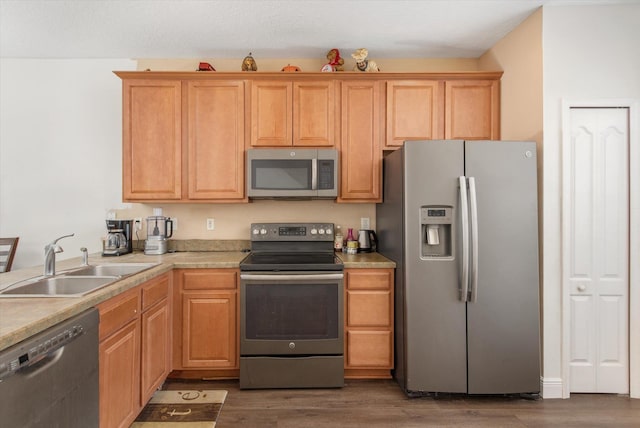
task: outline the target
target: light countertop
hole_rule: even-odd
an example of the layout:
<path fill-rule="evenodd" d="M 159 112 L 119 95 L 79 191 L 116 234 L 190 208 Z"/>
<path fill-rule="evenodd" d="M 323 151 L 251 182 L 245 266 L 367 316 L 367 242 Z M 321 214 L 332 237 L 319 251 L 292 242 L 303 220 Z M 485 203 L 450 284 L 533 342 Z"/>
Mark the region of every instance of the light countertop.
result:
<path fill-rule="evenodd" d="M 207 251 L 203 252 L 178 252 L 155 256 L 145 255 L 140 251 L 117 257 L 104 257 L 98 253 L 89 256 L 89 264 L 93 265 L 111 263 L 158 263 L 155 267 L 132 276 L 126 277 L 112 284 L 81 297 L 37 298 L 0 298 L 0 350 L 4 349 L 102 302 L 161 274 L 173 269 L 194 268 L 238 268 L 240 263 L 247 253 L 239 251 Z M 346 268 L 395 268 L 394 262 L 377 253 L 365 253 L 354 255 L 338 253 Z M 0 288 L 25 279 L 41 276 L 43 272 L 42 266 L 8 272 L 0 275 Z M 80 257 L 56 262 L 57 273 L 80 266 Z"/>

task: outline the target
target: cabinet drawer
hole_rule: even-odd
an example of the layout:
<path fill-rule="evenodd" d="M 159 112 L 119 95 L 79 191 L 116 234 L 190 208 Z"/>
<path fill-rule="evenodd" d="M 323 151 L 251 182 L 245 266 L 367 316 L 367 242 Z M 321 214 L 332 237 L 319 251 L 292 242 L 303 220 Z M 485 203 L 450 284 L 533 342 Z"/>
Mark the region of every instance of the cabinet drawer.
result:
<path fill-rule="evenodd" d="M 99 328 L 100 340 L 105 339 L 120 328 L 138 316 L 140 311 L 140 295 L 139 288 L 135 288 L 102 303 L 97 306 L 100 314 L 100 321 Z"/>
<path fill-rule="evenodd" d="M 208 269 L 204 270 L 188 270 L 182 271 L 182 290 L 203 290 L 226 289 L 236 289 L 237 286 L 238 270 L 233 269 L 225 270 L 215 270 Z"/>
<path fill-rule="evenodd" d="M 167 297 L 169 293 L 170 279 L 170 274 L 168 273 L 147 282 L 142 286 L 142 310 L 145 311 L 156 303 Z"/>
<path fill-rule="evenodd" d="M 390 331 L 348 331 L 346 336 L 347 344 L 347 357 L 346 366 L 353 368 L 357 367 L 362 368 L 391 368 L 393 364 L 393 356 L 392 335 Z"/>
<path fill-rule="evenodd" d="M 390 291 L 349 291 L 347 293 L 347 325 L 350 327 L 390 327 L 392 323 Z"/>
<path fill-rule="evenodd" d="M 392 270 L 386 269 L 355 269 L 346 271 L 347 281 L 347 289 L 351 290 L 356 289 L 379 290 L 389 290 L 393 283 Z"/>

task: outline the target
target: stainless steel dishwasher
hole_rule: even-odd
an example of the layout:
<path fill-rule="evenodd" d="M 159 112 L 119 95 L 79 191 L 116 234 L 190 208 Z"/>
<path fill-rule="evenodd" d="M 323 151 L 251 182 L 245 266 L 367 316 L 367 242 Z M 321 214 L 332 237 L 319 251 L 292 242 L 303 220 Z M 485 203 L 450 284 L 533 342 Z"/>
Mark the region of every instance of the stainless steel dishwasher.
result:
<path fill-rule="evenodd" d="M 97 309 L 90 309 L 72 318 L 58 324 L 28 339 L 0 352 L 0 425 L 8 427 L 27 427 L 91 428 L 99 426 L 99 400 L 98 329 L 99 317 Z"/>

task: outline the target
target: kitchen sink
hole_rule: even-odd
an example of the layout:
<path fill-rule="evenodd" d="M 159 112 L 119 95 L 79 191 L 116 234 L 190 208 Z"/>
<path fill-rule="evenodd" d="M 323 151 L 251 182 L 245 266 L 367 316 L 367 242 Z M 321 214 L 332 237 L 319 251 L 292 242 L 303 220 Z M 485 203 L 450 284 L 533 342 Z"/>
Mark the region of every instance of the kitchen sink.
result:
<path fill-rule="evenodd" d="M 120 278 L 116 276 L 55 276 L 53 277 L 38 278 L 25 281 L 0 292 L 0 296 L 11 297 L 75 297 L 82 296 L 114 282 Z"/>
<path fill-rule="evenodd" d="M 91 265 L 64 271 L 55 276 L 47 277 L 36 277 L 13 284 L 0 292 L 0 297 L 78 297 L 83 296 L 115 282 L 124 277 L 132 275 L 157 266 L 153 263 L 112 263 L 114 264 Z"/>
<path fill-rule="evenodd" d="M 65 276 L 113 276 L 122 277 L 138 273 L 158 265 L 151 263 L 122 263 L 118 264 L 114 263 L 113 264 L 91 265 L 75 269 L 65 272 L 60 272 Z"/>

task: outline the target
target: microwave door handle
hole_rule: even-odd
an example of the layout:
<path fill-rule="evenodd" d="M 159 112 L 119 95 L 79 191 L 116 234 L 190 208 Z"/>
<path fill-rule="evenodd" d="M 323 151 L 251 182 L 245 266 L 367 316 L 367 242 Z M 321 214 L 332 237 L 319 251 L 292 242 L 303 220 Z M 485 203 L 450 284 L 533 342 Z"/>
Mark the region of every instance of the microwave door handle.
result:
<path fill-rule="evenodd" d="M 317 166 L 318 168 L 318 162 L 317 158 L 313 158 L 315 159 L 312 159 L 312 175 L 311 190 L 317 190 L 318 180 L 318 171 Z"/>

